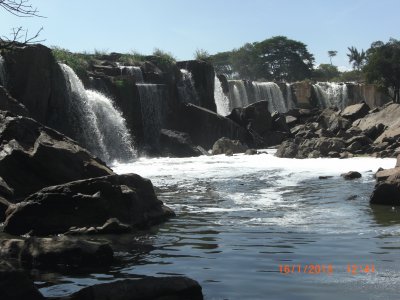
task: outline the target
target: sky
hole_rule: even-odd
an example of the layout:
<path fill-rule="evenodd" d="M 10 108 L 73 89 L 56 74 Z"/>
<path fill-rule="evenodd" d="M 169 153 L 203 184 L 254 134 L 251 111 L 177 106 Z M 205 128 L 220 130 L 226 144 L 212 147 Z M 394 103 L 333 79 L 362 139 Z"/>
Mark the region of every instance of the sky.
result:
<path fill-rule="evenodd" d="M 248 42 L 260 41 L 278 35 L 283 35 L 306 44 L 309 51 L 315 56 L 316 64 L 329 63 L 328 50 L 338 50 L 337 56 L 333 58 L 333 64 L 343 69 L 350 68 L 346 54 L 350 46 L 366 50 L 372 42 L 379 40 L 386 42 L 390 37 L 400 39 L 400 0 L 204 0 L 115 0 L 111 1 L 95 0 L 29 0 L 45 18 L 18 18 L 0 8 L 0 35 L 7 35 L 13 27 L 24 26 L 32 35 L 43 26 L 40 36 L 46 46 L 58 46 L 75 52 L 86 51 L 128 52 L 133 50 L 145 54 L 151 54 L 155 47 L 170 52 L 179 60 L 193 59 L 196 49 L 203 49 L 212 54 L 237 48 Z"/>

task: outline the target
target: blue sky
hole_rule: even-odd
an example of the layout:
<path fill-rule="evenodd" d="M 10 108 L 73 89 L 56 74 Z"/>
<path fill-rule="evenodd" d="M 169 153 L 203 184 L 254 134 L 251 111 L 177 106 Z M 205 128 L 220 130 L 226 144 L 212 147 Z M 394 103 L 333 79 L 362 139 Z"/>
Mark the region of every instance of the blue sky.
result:
<path fill-rule="evenodd" d="M 30 0 L 31 4 L 37 7 L 46 18 L 17 18 L 0 9 L 0 34 L 7 34 L 12 27 L 21 25 L 33 32 L 43 26 L 42 38 L 47 40 L 43 43 L 49 46 L 56 45 L 75 51 L 85 51 L 92 52 L 96 49 L 109 51 L 126 52 L 133 50 L 149 55 L 156 47 L 171 52 L 178 60 L 191 59 L 196 49 L 201 48 L 212 54 L 240 47 L 247 42 L 260 41 L 273 36 L 282 35 L 305 43 L 311 53 L 315 56 L 317 64 L 329 62 L 327 50 L 338 50 L 338 55 L 332 61 L 337 66 L 349 67 L 346 54 L 348 46 L 354 46 L 359 49 L 367 49 L 372 42 L 378 40 L 386 41 L 391 37 L 400 38 L 400 0 L 235 0 L 203 0 L 199 1 L 185 0 L 116 0 L 112 1 L 92 0 Z"/>

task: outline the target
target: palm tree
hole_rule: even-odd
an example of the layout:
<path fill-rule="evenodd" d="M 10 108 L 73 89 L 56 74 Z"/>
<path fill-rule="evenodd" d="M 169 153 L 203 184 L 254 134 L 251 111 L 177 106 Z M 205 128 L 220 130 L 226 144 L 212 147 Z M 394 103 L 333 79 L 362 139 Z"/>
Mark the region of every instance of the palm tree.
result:
<path fill-rule="evenodd" d="M 331 51 L 328 51 L 328 55 L 330 59 L 330 63 L 332 66 L 332 57 L 336 56 L 338 51 L 333 50 L 329 50 Z"/>
<path fill-rule="evenodd" d="M 353 69 L 358 69 L 356 70 L 360 71 L 366 60 L 366 53 L 362 49 L 360 53 L 353 45 L 352 47 L 348 47 L 348 49 L 350 52 L 350 53 L 346 55 L 349 57 L 349 63 L 352 63 L 353 67 Z"/>

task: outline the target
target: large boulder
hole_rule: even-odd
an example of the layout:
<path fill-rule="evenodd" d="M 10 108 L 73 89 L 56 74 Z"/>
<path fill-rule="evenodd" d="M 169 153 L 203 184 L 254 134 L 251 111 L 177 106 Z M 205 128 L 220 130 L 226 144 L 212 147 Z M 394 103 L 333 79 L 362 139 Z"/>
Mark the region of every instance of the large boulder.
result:
<path fill-rule="evenodd" d="M 80 267 L 87 266 L 98 266 L 109 265 L 113 259 L 113 251 L 108 243 L 102 242 L 92 242 L 64 237 L 44 238 L 38 238 L 33 237 L 26 239 L 8 239 L 0 241 L 0 258 L 7 261 L 14 260 L 23 266 L 28 268 L 53 267 L 57 267 L 61 265 L 66 266 Z"/>
<path fill-rule="evenodd" d="M 151 181 L 133 173 L 125 175 L 113 175 L 77 181 L 45 188 L 27 198 L 22 202 L 10 207 L 7 212 L 7 217 L 4 227 L 5 232 L 16 235 L 22 235 L 28 232 L 32 235 L 44 235 L 64 233 L 71 229 L 97 227 L 104 225 L 111 218 L 116 218 L 121 222 L 137 228 L 143 228 L 161 222 L 174 215 L 172 211 L 164 205 L 156 196 Z"/>
<path fill-rule="evenodd" d="M 239 153 L 244 153 L 248 148 L 247 146 L 243 145 L 240 141 L 236 140 L 231 140 L 225 137 L 221 138 L 215 142 L 212 148 L 212 154 L 214 155 L 223 154 L 227 154 L 232 153 L 230 154 Z"/>
<path fill-rule="evenodd" d="M 354 121 L 358 119 L 362 118 L 368 114 L 370 110 L 370 108 L 365 102 L 361 102 L 361 103 L 348 106 L 341 112 L 341 116 L 353 122 Z"/>
<path fill-rule="evenodd" d="M 12 113 L 14 114 L 24 116 L 28 116 L 29 114 L 25 106 L 12 97 L 4 87 L 0 86 L 0 110 L 13 112 Z"/>
<path fill-rule="evenodd" d="M 41 293 L 35 288 L 34 283 L 28 276 L 24 271 L 15 268 L 1 259 L 0 264 L 0 299 L 9 300 L 20 300 L 24 299 L 35 300 L 43 300 L 45 299 Z"/>
<path fill-rule="evenodd" d="M 120 300 L 147 300 L 151 299 L 158 300 L 185 300 L 189 299 L 194 300 L 202 300 L 203 298 L 201 286 L 195 281 L 189 278 L 176 276 L 174 277 L 148 277 L 137 280 L 131 280 L 127 279 L 109 283 L 99 284 L 87 287 L 67 297 L 59 298 L 59 300 L 103 300 L 107 299 Z"/>
<path fill-rule="evenodd" d="M 400 178 L 397 176 L 389 176 L 387 180 L 379 182 L 376 184 L 373 192 L 370 198 L 370 203 L 373 204 L 385 205 L 398 206 L 400 205 Z"/>
<path fill-rule="evenodd" d="M 195 146 L 190 138 L 189 134 L 182 132 L 164 129 L 162 128 L 160 136 L 160 144 L 161 152 L 163 156 L 181 157 L 194 157 L 202 155 L 207 155 L 208 153 L 204 149 L 199 146 Z"/>
<path fill-rule="evenodd" d="M 87 178 L 115 174 L 102 161 L 92 155 L 86 150 L 77 145 L 74 141 L 56 131 L 44 126 L 32 119 L 13 115 L 7 112 L 0 111 L 0 142 L 1 146 L 0 155 L 0 176 L 13 191 L 13 199 L 8 199 L 17 201 L 21 198 L 39 190 L 44 187 Z"/>
<path fill-rule="evenodd" d="M 185 69 L 189 71 L 192 75 L 196 92 L 199 99 L 199 106 L 210 110 L 216 113 L 216 106 L 214 96 L 214 86 L 215 74 L 213 66 L 209 63 L 204 61 L 194 60 L 184 61 L 177 62 L 177 66 L 181 69 Z"/>
<path fill-rule="evenodd" d="M 236 123 L 228 118 L 224 117 L 204 108 L 196 106 L 192 104 L 183 104 L 181 108 L 180 117 L 180 131 L 187 132 L 191 137 L 194 144 L 199 145 L 206 149 L 210 149 L 213 145 L 215 141 L 222 137 L 226 137 L 235 140 L 239 140 L 244 143 L 248 143 L 251 140 L 247 131 Z"/>

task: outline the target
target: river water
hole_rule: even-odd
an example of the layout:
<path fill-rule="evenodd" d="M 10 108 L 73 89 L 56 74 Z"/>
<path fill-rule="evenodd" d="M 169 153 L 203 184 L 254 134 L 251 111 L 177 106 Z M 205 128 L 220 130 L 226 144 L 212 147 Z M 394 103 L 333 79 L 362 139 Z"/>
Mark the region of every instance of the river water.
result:
<path fill-rule="evenodd" d="M 70 270 L 58 273 L 42 271 L 36 274 L 36 283 L 46 296 L 66 295 L 85 286 L 125 278 L 137 278 L 148 275 L 160 276 L 175 275 L 185 275 L 197 280 L 202 286 L 205 299 L 397 299 L 400 291 L 400 218 L 398 209 L 390 207 L 371 207 L 368 201 L 374 185 L 373 173 L 380 167 L 391 168 L 396 164 L 394 159 L 357 158 L 349 159 L 306 159 L 302 160 L 277 158 L 273 156 L 274 150 L 265 150 L 269 153 L 254 156 L 238 155 L 228 157 L 224 155 L 183 159 L 171 158 L 140 159 L 133 164 L 120 164 L 113 167 L 117 173 L 137 173 L 152 180 L 159 198 L 177 212 L 177 217 L 148 231 L 128 235 L 96 237 L 110 240 L 116 252 L 117 261 L 111 269 L 90 271 L 90 275 L 81 270 Z M 311 264 L 330 267 L 331 272 L 316 274 L 304 274 L 304 268 Z M 348 264 L 374 267 L 374 272 L 353 274 L 347 272 Z M 362 178 L 352 181 L 345 181 L 339 174 L 352 170 L 362 172 Z M 279 265 L 296 266 L 296 272 L 287 275 L 280 272 Z M 318 176 L 332 176 L 324 180 Z M 298 264 L 302 273 L 297 272 Z"/>

